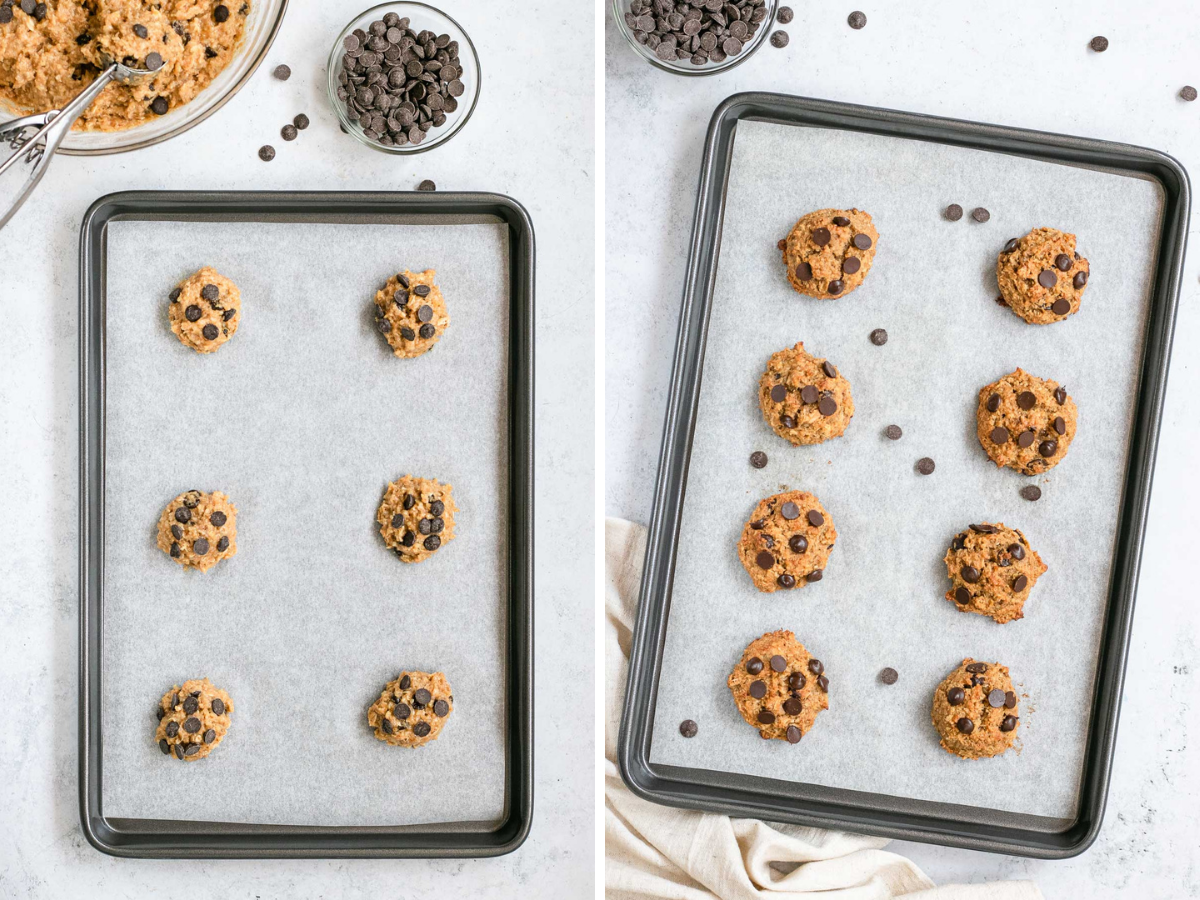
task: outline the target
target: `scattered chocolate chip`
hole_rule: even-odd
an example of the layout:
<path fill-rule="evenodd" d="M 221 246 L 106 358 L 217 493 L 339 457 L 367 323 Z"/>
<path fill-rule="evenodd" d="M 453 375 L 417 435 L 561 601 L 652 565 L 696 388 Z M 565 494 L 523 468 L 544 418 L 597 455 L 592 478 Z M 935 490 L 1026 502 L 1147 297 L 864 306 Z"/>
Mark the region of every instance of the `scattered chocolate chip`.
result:
<path fill-rule="evenodd" d="M 275 158 L 276 152 L 272 146 L 268 145 L 264 145 L 259 149 L 258 154 L 259 158 L 263 161 L 270 161 Z"/>
<path fill-rule="evenodd" d="M 698 727 L 696 722 L 690 719 L 686 719 L 680 724 L 679 729 L 681 735 L 685 738 L 693 738 L 698 732 Z"/>
<path fill-rule="evenodd" d="M 794 271 L 796 278 L 802 281 L 807 281 L 813 279 L 813 274 L 811 266 L 809 263 L 801 263 L 796 266 Z"/>
<path fill-rule="evenodd" d="M 774 565 L 776 560 L 773 554 L 766 550 L 758 551 L 756 558 L 756 564 L 761 568 L 765 570 L 771 569 Z"/>
<path fill-rule="evenodd" d="M 971 584 L 977 583 L 980 577 L 980 571 L 976 568 L 970 565 L 961 567 L 960 574 L 964 581 Z"/>
<path fill-rule="evenodd" d="M 944 211 L 945 218 L 950 221 L 958 221 L 963 217 L 964 211 L 962 206 L 956 203 L 949 205 Z"/>
<path fill-rule="evenodd" d="M 822 397 L 818 403 L 818 410 L 822 416 L 827 417 L 831 416 L 837 411 L 838 407 L 836 401 L 831 397 Z"/>
<path fill-rule="evenodd" d="M 934 460 L 928 457 L 923 457 L 917 461 L 916 467 L 918 472 L 923 475 L 927 475 L 932 474 L 935 469 L 935 464 Z"/>
<path fill-rule="evenodd" d="M 782 505 L 780 510 L 782 517 L 786 520 L 793 520 L 799 517 L 800 513 L 799 508 L 795 502 L 791 501 L 787 501 Z"/>
<path fill-rule="evenodd" d="M 273 76 L 280 81 L 287 81 L 290 77 L 292 73 L 290 67 L 285 64 L 279 64 L 273 71 Z"/>
<path fill-rule="evenodd" d="M 881 328 L 878 328 L 871 331 L 869 337 L 872 344 L 876 346 L 882 346 L 886 344 L 888 340 L 888 334 L 886 330 Z"/>
<path fill-rule="evenodd" d="M 886 667 L 879 672 L 879 678 L 881 682 L 887 685 L 894 685 L 898 680 L 898 673 L 894 668 Z"/>
<path fill-rule="evenodd" d="M 999 730 L 1006 733 L 1014 730 L 1017 724 L 1017 717 L 1010 715 L 1006 715 L 999 725 Z"/>
<path fill-rule="evenodd" d="M 991 431 L 990 436 L 991 441 L 997 445 L 1004 445 L 1009 441 L 1010 435 L 1007 429 L 999 425 Z"/>
<path fill-rule="evenodd" d="M 779 48 L 783 48 L 787 46 L 789 42 L 789 37 L 786 31 L 777 30 L 770 35 L 770 42 L 773 47 Z"/>
<path fill-rule="evenodd" d="M 902 436 L 903 432 L 900 426 L 892 424 L 887 426 L 884 431 L 886 437 L 891 440 L 899 440 Z"/>
<path fill-rule="evenodd" d="M 867 20 L 865 14 L 860 11 L 855 11 L 849 14 L 847 21 L 851 28 L 857 30 L 862 29 L 865 25 Z"/>
<path fill-rule="evenodd" d="M 792 9 L 786 6 L 782 6 L 777 10 L 776 17 L 778 22 L 782 24 L 787 24 L 791 22 L 794 14 Z"/>
<path fill-rule="evenodd" d="M 956 725 L 957 728 L 961 733 L 969 735 L 973 732 L 975 727 L 973 721 L 966 717 L 962 717 L 957 720 Z"/>
<path fill-rule="evenodd" d="M 789 725 L 786 731 L 786 738 L 788 742 L 793 744 L 797 743 L 801 740 L 802 734 L 801 729 L 794 725 Z"/>
<path fill-rule="evenodd" d="M 819 227 L 811 232 L 811 239 L 817 246 L 822 247 L 828 244 L 831 239 L 831 233 L 826 227 Z"/>
<path fill-rule="evenodd" d="M 1195 87 L 1186 84 L 1179 92 L 1179 96 L 1184 100 L 1190 102 L 1196 100 L 1198 95 Z"/>
<path fill-rule="evenodd" d="M 996 412 L 1000 404 L 1000 398 L 998 394 L 993 393 L 988 399 L 986 403 L 986 407 L 989 412 Z"/>
<path fill-rule="evenodd" d="M 750 456 L 750 463 L 754 468 L 761 469 L 765 467 L 769 461 L 766 453 L 762 451 L 753 451 Z"/>
<path fill-rule="evenodd" d="M 747 661 L 745 666 L 746 670 L 749 674 L 756 675 L 762 671 L 764 665 L 761 659 L 757 657 L 753 657 Z"/>
<path fill-rule="evenodd" d="M 963 688 L 957 686 L 950 688 L 947 692 L 947 700 L 950 706 L 960 705 L 965 700 L 965 692 Z"/>
<path fill-rule="evenodd" d="M 971 593 L 964 587 L 958 587 L 955 592 L 955 600 L 960 605 L 965 605 L 969 603 L 971 599 Z"/>
<path fill-rule="evenodd" d="M 286 141 L 290 141 L 295 140 L 298 134 L 298 129 L 291 123 L 284 125 L 281 129 L 281 137 Z"/>
<path fill-rule="evenodd" d="M 804 535 L 796 534 L 789 539 L 788 546 L 793 552 L 800 553 L 804 553 L 808 548 L 808 542 Z"/>
<path fill-rule="evenodd" d="M 417 188 L 418 191 L 431 192 L 436 191 L 436 184 L 431 180 L 428 179 L 421 181 Z"/>
<path fill-rule="evenodd" d="M 973 210 L 971 214 L 973 220 L 980 223 L 984 223 L 990 220 L 990 213 L 986 208 L 978 207 Z"/>
<path fill-rule="evenodd" d="M 1103 36 L 1094 36 L 1089 43 L 1089 47 L 1095 52 L 1103 52 L 1107 50 L 1109 45 L 1109 42 L 1107 38 Z"/>

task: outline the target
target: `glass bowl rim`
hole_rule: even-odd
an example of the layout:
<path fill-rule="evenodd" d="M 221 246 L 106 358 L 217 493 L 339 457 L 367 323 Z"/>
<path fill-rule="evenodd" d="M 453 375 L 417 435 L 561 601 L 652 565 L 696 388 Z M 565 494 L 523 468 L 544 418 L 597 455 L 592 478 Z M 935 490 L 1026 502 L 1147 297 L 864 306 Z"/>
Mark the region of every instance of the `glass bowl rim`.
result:
<path fill-rule="evenodd" d="M 624 19 L 628 0 L 612 0 L 612 12 L 618 29 L 637 55 L 648 63 L 661 70 L 684 77 L 700 77 L 714 75 L 734 68 L 749 59 L 765 42 L 775 22 L 775 14 L 779 0 L 764 0 L 763 6 L 768 9 L 768 15 L 763 23 L 763 34 L 755 37 L 753 47 L 735 57 L 728 57 L 726 62 L 687 69 L 670 65 L 645 50 L 643 46 L 636 41 Z"/>

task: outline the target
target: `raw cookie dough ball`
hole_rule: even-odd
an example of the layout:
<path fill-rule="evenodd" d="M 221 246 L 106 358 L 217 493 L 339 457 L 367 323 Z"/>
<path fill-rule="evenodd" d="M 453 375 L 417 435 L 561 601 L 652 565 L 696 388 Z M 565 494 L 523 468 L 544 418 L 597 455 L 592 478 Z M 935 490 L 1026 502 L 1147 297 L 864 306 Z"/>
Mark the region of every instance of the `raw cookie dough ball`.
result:
<path fill-rule="evenodd" d="M 424 354 L 439 340 L 450 321 L 440 289 L 434 284 L 435 270 L 429 269 L 416 274 L 407 270 L 389 279 L 385 286 L 375 296 L 375 319 L 377 328 L 386 338 L 396 357 L 411 358 Z"/>
<path fill-rule="evenodd" d="M 183 567 L 206 571 L 222 560 L 236 555 L 236 509 L 225 494 L 218 492 L 208 493 L 191 489 L 172 500 L 163 511 L 158 524 L 157 546 Z"/>
<path fill-rule="evenodd" d="M 947 751 L 965 759 L 975 759 L 1000 755 L 1012 746 L 1019 719 L 1017 699 L 1010 680 L 1008 668 L 995 663 L 988 664 L 968 658 L 942 681 L 935 691 L 932 707 L 932 721 L 941 737 L 941 746 Z"/>
<path fill-rule="evenodd" d="M 386 685 L 379 697 L 368 709 L 368 722 L 379 740 L 396 746 L 418 747 L 437 739 L 447 718 L 453 709 L 453 695 L 442 672 L 429 673 L 410 671 L 403 673 Z"/>
<path fill-rule="evenodd" d="M 178 285 L 169 295 L 169 317 L 172 330 L 183 344 L 201 353 L 210 353 L 215 351 L 236 333 L 240 319 L 240 292 L 234 283 L 210 267 L 204 267 Z"/>
<path fill-rule="evenodd" d="M 814 444 L 842 435 L 854 413 L 854 406 L 849 383 L 828 360 L 813 357 L 804 351 L 803 342 L 790 349 L 781 350 L 772 355 L 759 383 L 759 402 L 765 420 L 775 433 L 795 445 Z"/>
<path fill-rule="evenodd" d="M 811 728 L 818 713 L 828 708 L 828 679 L 821 661 L 812 657 L 791 631 L 780 630 L 765 634 L 750 643 L 744 651 L 741 660 L 728 677 L 727 682 L 739 711 L 746 722 L 759 730 L 761 737 L 782 739 L 794 744 Z"/>
<path fill-rule="evenodd" d="M 455 537 L 454 514 L 458 511 L 452 496 L 452 486 L 433 480 L 406 475 L 389 485 L 377 512 L 377 519 L 384 542 L 405 562 L 416 563 L 426 559 Z"/>
<path fill-rule="evenodd" d="M 182 686 L 176 685 L 164 694 L 157 710 L 159 722 L 154 737 L 162 753 L 184 761 L 192 761 L 204 758 L 217 747 L 229 729 L 233 703 L 227 693 L 211 684 L 207 678 L 187 680 Z"/>
<path fill-rule="evenodd" d="M 1023 618 L 1023 606 L 1037 580 L 1047 569 L 1037 552 L 1031 548 L 1021 531 L 1008 528 L 1002 523 L 985 523 L 972 525 L 954 538 L 944 558 L 948 576 L 953 582 L 945 597 L 963 611 L 991 617 L 999 624 Z"/>
<path fill-rule="evenodd" d="M 998 256 L 996 271 L 1000 292 L 1005 303 L 1028 323 L 1045 324 L 1062 320 L 1078 311 L 1089 275 L 1089 262 L 1076 253 L 1076 235 L 1045 227 L 1034 230 L 1022 238 L 1009 240 Z"/>
<path fill-rule="evenodd" d="M 802 587 L 808 583 L 819 581 L 838 535 L 829 515 L 814 495 L 796 490 L 774 495 L 760 501 L 745 526 L 737 547 L 739 557 L 759 592 L 773 592 L 780 588 Z"/>
<path fill-rule="evenodd" d="M 981 389 L 978 396 L 977 435 L 982 446 L 997 467 L 1007 466 L 1026 475 L 1039 475 L 1056 466 L 1065 456 L 1076 433 L 1077 410 L 1074 402 L 1057 382 L 1035 377 L 1019 369 Z"/>
<path fill-rule="evenodd" d="M 859 210 L 823 209 L 803 215 L 780 244 L 789 282 L 796 291 L 816 298 L 829 298 L 848 294 L 862 283 L 871 267 L 878 236 L 869 214 Z"/>

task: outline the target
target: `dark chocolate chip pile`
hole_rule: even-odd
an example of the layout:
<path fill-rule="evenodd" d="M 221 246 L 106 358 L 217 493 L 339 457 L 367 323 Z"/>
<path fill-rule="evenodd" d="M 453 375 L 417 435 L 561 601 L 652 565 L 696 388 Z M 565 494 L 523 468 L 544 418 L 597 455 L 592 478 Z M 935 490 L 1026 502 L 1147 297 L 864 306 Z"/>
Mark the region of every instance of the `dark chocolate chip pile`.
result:
<path fill-rule="evenodd" d="M 765 0 L 698 0 L 692 3 L 669 0 L 632 0 L 624 19 L 635 40 L 644 45 L 663 61 L 689 61 L 698 67 L 710 62 L 718 64 L 741 53 L 768 16 Z"/>
<path fill-rule="evenodd" d="M 359 122 L 367 138 L 386 146 L 399 146 L 422 143 L 432 128 L 444 125 L 448 115 L 458 109 L 458 99 L 465 91 L 458 43 L 447 34 L 438 35 L 429 30 L 413 31 L 408 20 L 391 11 L 366 29 L 357 29 L 345 38 L 337 96 L 346 106 L 349 116 Z"/>

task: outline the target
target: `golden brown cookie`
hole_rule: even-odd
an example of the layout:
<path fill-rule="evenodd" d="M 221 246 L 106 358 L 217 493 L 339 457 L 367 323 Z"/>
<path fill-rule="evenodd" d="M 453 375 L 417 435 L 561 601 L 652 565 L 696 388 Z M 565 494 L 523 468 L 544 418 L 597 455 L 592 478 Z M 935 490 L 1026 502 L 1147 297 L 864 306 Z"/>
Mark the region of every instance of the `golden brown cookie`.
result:
<path fill-rule="evenodd" d="M 788 589 L 820 581 L 837 536 L 836 530 L 829 515 L 815 496 L 803 491 L 793 490 L 768 497 L 760 501 L 744 527 L 737 548 L 739 558 L 759 592 L 773 592 L 780 588 Z"/>
<path fill-rule="evenodd" d="M 453 499 L 451 485 L 440 483 L 436 480 L 407 475 L 389 484 L 377 512 L 377 519 L 384 542 L 405 562 L 416 563 L 428 558 L 455 537 L 455 524 L 454 515 L 458 511 Z"/>
<path fill-rule="evenodd" d="M 236 333 L 240 320 L 240 291 L 234 283 L 210 267 L 204 267 L 183 281 L 170 292 L 168 310 L 171 329 L 183 344 L 200 353 L 213 353 Z"/>
<path fill-rule="evenodd" d="M 936 689 L 932 705 L 932 721 L 941 738 L 941 745 L 947 751 L 965 759 L 975 759 L 1000 755 L 1012 746 L 1019 720 L 1018 700 L 1009 677 L 1009 669 L 996 663 L 984 663 L 967 657 L 959 667 L 949 674 Z"/>
<path fill-rule="evenodd" d="M 232 700 L 226 692 L 216 687 L 206 678 L 185 681 L 182 686 L 176 684 L 162 696 L 157 711 L 158 721 L 155 738 L 162 753 L 184 761 L 202 760 L 217 747 L 228 731 L 231 723 L 230 716 L 234 708 Z"/>
<path fill-rule="evenodd" d="M 799 342 L 792 348 L 779 351 L 771 356 L 759 384 L 759 403 L 765 420 L 775 433 L 795 445 L 815 444 L 842 435 L 854 414 L 854 406 L 849 383 L 829 360 L 814 357 L 805 352 L 803 343 Z"/>
<path fill-rule="evenodd" d="M 224 493 L 192 490 L 180 495 L 170 502 L 161 514 L 157 531 L 157 546 L 183 567 L 206 571 L 218 563 L 235 555 L 237 551 L 236 509 Z"/>
<path fill-rule="evenodd" d="M 821 661 L 813 657 L 790 631 L 781 630 L 765 634 L 751 642 L 744 651 L 741 659 L 726 680 L 739 711 L 746 722 L 758 729 L 763 739 L 782 739 L 794 744 L 811 729 L 819 712 L 828 708 L 829 681 Z"/>
<path fill-rule="evenodd" d="M 396 746 L 418 747 L 437 739 L 453 707 L 453 698 L 450 687 L 442 672 L 429 673 L 407 670 L 386 685 L 379 697 L 368 709 L 367 720 L 377 739 Z"/>
<path fill-rule="evenodd" d="M 954 538 L 944 558 L 948 576 L 953 583 L 944 597 L 962 611 L 991 617 L 999 624 L 1023 618 L 1023 607 L 1037 580 L 1048 569 L 1037 552 L 1031 548 L 1022 531 L 1008 528 L 1002 523 L 985 523 L 972 525 Z"/>
<path fill-rule="evenodd" d="M 981 389 L 978 396 L 977 435 L 984 450 L 998 467 L 1007 466 L 1026 475 L 1041 474 L 1056 466 L 1065 456 L 1076 433 L 1077 410 L 1074 402 L 1057 382 L 1035 377 L 1019 369 Z"/>
<path fill-rule="evenodd" d="M 440 339 L 450 321 L 441 291 L 434 282 L 436 271 L 429 269 L 419 273 L 405 271 L 392 277 L 375 296 L 375 319 L 377 328 L 385 336 L 396 357 L 413 358 L 428 352 Z"/>
<path fill-rule="evenodd" d="M 862 283 L 870 269 L 876 249 L 878 234 L 868 213 L 858 210 L 823 209 L 806 214 L 799 219 L 787 237 L 778 242 L 789 282 L 796 291 L 817 298 L 831 298 L 848 294 Z"/>
<path fill-rule="evenodd" d="M 1079 310 L 1090 272 L 1088 260 L 1076 253 L 1076 238 L 1074 234 L 1044 227 L 1033 230 L 1023 237 L 1009 240 L 998 256 L 996 271 L 1001 296 L 1006 305 L 1027 322 L 1034 324 L 1044 324 L 1061 321 Z"/>

